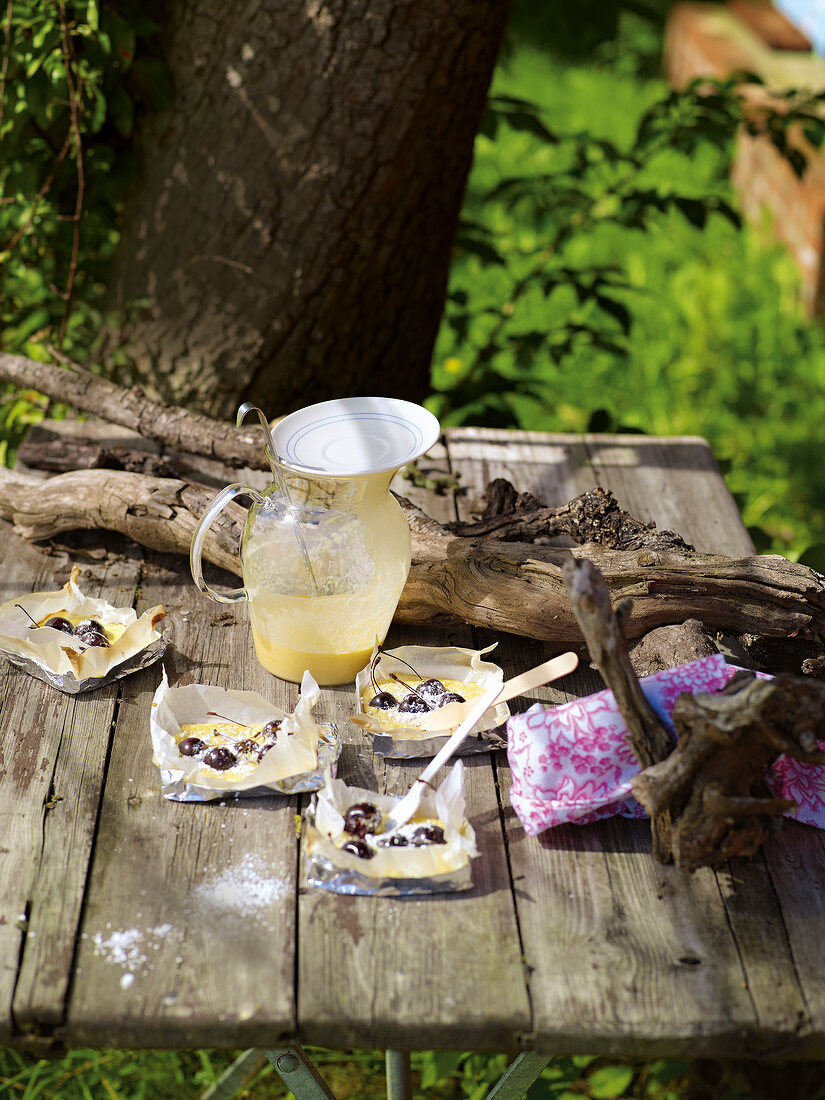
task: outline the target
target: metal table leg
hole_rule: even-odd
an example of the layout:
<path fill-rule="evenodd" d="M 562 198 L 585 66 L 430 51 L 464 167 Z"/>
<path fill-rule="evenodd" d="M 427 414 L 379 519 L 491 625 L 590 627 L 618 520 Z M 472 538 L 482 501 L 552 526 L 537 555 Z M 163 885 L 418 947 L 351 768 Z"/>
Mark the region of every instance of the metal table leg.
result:
<path fill-rule="evenodd" d="M 299 1044 L 294 1043 L 284 1048 L 267 1049 L 264 1053 L 288 1088 L 298 1100 L 335 1100 L 334 1096 L 308 1057 Z"/>
<path fill-rule="evenodd" d="M 499 1080 L 487 1095 L 486 1100 L 522 1100 L 524 1094 L 539 1076 L 550 1060 L 550 1056 L 530 1052 L 526 1052 L 517 1056 Z"/>
<path fill-rule="evenodd" d="M 388 1050 L 386 1052 L 386 1064 L 387 1096 L 388 1100 L 412 1100 L 412 1081 L 409 1051 Z"/>
<path fill-rule="evenodd" d="M 230 1100 L 245 1083 L 251 1077 L 265 1064 L 266 1058 L 263 1051 L 253 1048 L 243 1052 L 206 1091 L 202 1093 L 200 1100 Z"/>

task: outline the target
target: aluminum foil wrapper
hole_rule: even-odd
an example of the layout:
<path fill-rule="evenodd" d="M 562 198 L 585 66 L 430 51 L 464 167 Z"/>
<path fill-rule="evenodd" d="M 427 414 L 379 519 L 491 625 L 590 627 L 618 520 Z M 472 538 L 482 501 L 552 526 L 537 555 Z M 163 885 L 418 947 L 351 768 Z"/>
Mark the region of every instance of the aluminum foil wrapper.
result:
<path fill-rule="evenodd" d="M 458 760 L 440 787 L 423 795 L 418 818 L 439 819 L 443 825 L 446 844 L 379 849 L 373 859 L 362 859 L 337 847 L 344 836 L 344 814 L 349 806 L 362 802 L 371 802 L 387 816 L 401 798 L 349 786 L 327 774 L 324 786 L 305 813 L 302 842 L 304 876 L 310 886 L 348 895 L 403 896 L 457 892 L 472 888 L 470 859 L 478 855 L 474 831 L 466 819 L 463 786 L 463 764 Z"/>
<path fill-rule="evenodd" d="M 77 679 L 70 673 L 59 674 L 29 658 L 13 652 L 4 652 L 7 661 L 14 666 L 68 694 L 76 694 L 96 689 L 151 665 L 161 659 L 167 647 L 171 632 L 167 630 L 144 648 L 122 662 L 113 666 L 102 676 Z"/>
<path fill-rule="evenodd" d="M 317 723 L 311 715 L 321 690 L 308 672 L 304 674 L 300 696 L 293 712 L 289 715 L 257 693 L 198 684 L 170 687 L 164 670 L 163 678 L 154 696 L 150 720 L 150 729 L 155 761 L 160 770 L 163 796 L 172 801 L 201 802 L 273 795 L 288 795 L 316 791 L 323 785 L 326 771 L 334 774 L 340 752 L 340 741 L 337 725 Z M 178 751 L 176 738 L 183 725 L 209 723 L 216 713 L 241 725 L 256 725 L 276 719 L 282 722 L 275 744 L 257 764 L 220 771 L 204 766 L 197 757 L 182 757 Z"/>
<path fill-rule="evenodd" d="M 162 605 L 154 606 L 139 617 L 132 607 L 116 607 L 103 600 L 85 596 L 78 586 L 79 568 L 74 565 L 67 585 L 59 590 L 26 594 L 0 605 L 0 651 L 12 665 L 66 693 L 75 694 L 95 689 L 154 663 L 161 657 L 169 641 L 169 632 L 160 633 L 156 625 L 166 614 Z M 50 627 L 33 625 L 53 616 L 61 616 L 74 620 L 95 619 L 105 627 L 118 629 L 122 632 L 108 647 L 84 646 L 75 636 Z"/>
<path fill-rule="evenodd" d="M 386 679 L 390 672 L 409 677 L 410 669 L 401 661 L 408 661 L 424 679 L 432 677 L 476 684 L 484 691 L 503 683 L 503 673 L 500 667 L 483 659 L 496 645 L 479 650 L 456 647 L 429 647 L 409 645 L 383 651 L 375 679 Z M 372 691 L 370 675 L 371 663 L 356 676 L 355 687 L 357 713 L 349 719 L 365 732 L 375 754 L 393 761 L 434 757 L 452 734 L 454 727 L 425 731 L 409 724 L 388 730 L 382 729 L 376 719 L 365 712 L 364 693 Z M 510 714 L 507 703 L 498 703 L 485 713 L 459 748 L 456 755 L 469 755 L 506 747 L 505 724 Z"/>

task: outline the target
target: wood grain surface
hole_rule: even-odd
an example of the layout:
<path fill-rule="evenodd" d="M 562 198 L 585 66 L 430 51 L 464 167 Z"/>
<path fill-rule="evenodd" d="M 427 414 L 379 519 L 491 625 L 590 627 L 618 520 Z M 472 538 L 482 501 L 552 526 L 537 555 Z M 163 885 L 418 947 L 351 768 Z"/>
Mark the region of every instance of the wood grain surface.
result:
<path fill-rule="evenodd" d="M 647 824 L 618 819 L 526 837 L 509 803 L 510 772 L 503 751 L 467 760 L 467 806 L 482 854 L 473 864 L 473 889 L 463 895 L 408 899 L 345 897 L 304 887 L 294 820 L 302 799 L 278 798 L 184 805 L 163 799 L 149 741 L 148 713 L 161 668 L 153 666 L 98 692 L 71 698 L 3 664 L 0 801 L 0 1042 L 25 1048 L 273 1046 L 290 1037 L 331 1047 L 534 1050 L 557 1053 L 825 1058 L 825 836 L 790 821 L 759 857 L 688 876 L 652 861 Z M 397 485 L 436 520 L 468 519 L 489 479 L 500 476 L 556 506 L 597 484 L 612 490 L 623 508 L 681 534 L 701 552 L 745 557 L 754 551 L 706 443 L 698 439 L 550 435 L 460 428 L 420 464 L 434 476 L 459 476 L 459 496 Z M 82 587 L 140 610 L 162 601 L 174 636 L 164 662 L 172 683 L 202 682 L 253 689 L 291 710 L 298 690 L 269 676 L 256 664 L 244 609 L 211 604 L 195 591 L 184 559 L 142 549 L 121 536 L 65 535 L 83 566 Z M 420 767 L 373 758 L 363 734 L 346 721 L 355 697 L 347 686 L 323 690 L 318 713 L 339 723 L 345 744 L 338 773 L 350 783 L 393 793 L 406 791 Z M 553 645 L 479 627 L 431 628 L 395 625 L 387 643 L 499 645 L 493 656 L 508 677 L 554 654 Z M 63 583 L 70 558 L 58 548 L 27 544 L 2 523 L 0 599 Z M 512 703 L 512 709 L 558 702 L 600 689 L 600 677 L 585 664 L 575 675 Z M 86 563 L 92 545 L 109 547 L 106 559 Z"/>

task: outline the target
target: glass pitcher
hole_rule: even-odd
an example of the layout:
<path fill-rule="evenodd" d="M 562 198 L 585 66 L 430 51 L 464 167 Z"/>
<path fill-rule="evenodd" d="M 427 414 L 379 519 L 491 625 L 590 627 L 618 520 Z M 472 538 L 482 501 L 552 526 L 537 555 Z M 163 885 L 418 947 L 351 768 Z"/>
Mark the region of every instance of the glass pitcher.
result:
<path fill-rule="evenodd" d="M 238 483 L 221 490 L 202 518 L 192 540 L 191 563 L 193 579 L 202 592 L 220 602 L 248 601 L 255 652 L 262 666 L 280 678 L 299 683 L 305 669 L 323 686 L 351 681 L 386 635 L 410 568 L 410 538 L 407 522 L 389 487 L 396 470 L 431 447 L 439 435 L 438 420 L 421 407 L 396 399 L 356 398 L 321 403 L 285 417 L 271 433 L 276 455 L 266 448 L 275 480 L 263 493 Z M 241 542 L 242 588 L 223 595 L 213 590 L 203 580 L 201 558 L 205 534 L 222 508 L 239 494 L 253 500 Z"/>

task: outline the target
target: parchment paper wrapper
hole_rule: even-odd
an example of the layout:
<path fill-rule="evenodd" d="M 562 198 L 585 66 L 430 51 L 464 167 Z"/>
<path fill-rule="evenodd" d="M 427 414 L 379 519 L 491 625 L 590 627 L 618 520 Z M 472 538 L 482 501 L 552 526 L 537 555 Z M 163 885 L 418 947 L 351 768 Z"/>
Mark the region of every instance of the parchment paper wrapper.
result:
<path fill-rule="evenodd" d="M 474 831 L 466 820 L 463 787 L 463 763 L 457 761 L 437 791 L 427 791 L 422 798 L 419 816 L 440 818 L 444 826 L 445 844 L 414 847 L 378 849 L 373 859 L 362 859 L 335 846 L 344 834 L 344 814 L 351 805 L 361 802 L 371 802 L 387 815 L 401 798 L 347 785 L 327 774 L 324 786 L 305 813 L 302 848 L 306 881 L 311 885 L 338 893 L 384 896 L 398 896 L 462 891 L 471 888 L 470 858 L 478 856 Z"/>
<path fill-rule="evenodd" d="M 161 634 L 156 625 L 167 614 L 160 604 L 138 616 L 132 607 L 115 607 L 105 601 L 83 595 L 77 584 L 80 569 L 75 565 L 65 586 L 60 590 L 27 594 L 0 605 L 0 652 L 15 666 L 67 693 L 73 694 L 94 689 L 155 662 L 162 656 L 168 641 L 169 633 Z M 105 626 L 118 624 L 127 626 L 125 630 L 109 647 L 84 646 L 74 637 L 52 627 L 34 627 L 24 611 L 37 621 L 56 615 L 95 619 Z"/>
<path fill-rule="evenodd" d="M 475 683 L 485 691 L 504 682 L 502 668 L 482 658 L 495 647 L 495 643 L 480 651 L 458 647 L 428 647 L 409 645 L 383 651 L 376 675 L 377 680 L 386 679 L 391 671 L 404 678 L 411 676 L 410 669 L 395 657 L 408 661 L 424 679 L 432 677 L 455 680 L 461 683 Z M 357 713 L 349 718 L 364 731 L 370 741 L 374 753 L 382 757 L 401 760 L 434 757 L 447 740 L 455 727 L 426 731 L 408 725 L 389 730 L 383 730 L 373 716 L 364 712 L 363 691 L 372 691 L 369 665 L 357 675 L 355 683 Z M 486 711 L 457 751 L 457 755 L 468 755 L 506 746 L 506 739 L 498 728 L 507 720 L 510 713 L 507 703 L 499 703 Z"/>
<path fill-rule="evenodd" d="M 631 794 L 631 781 L 641 768 L 626 741 L 626 728 L 612 692 L 605 690 L 550 709 L 537 704 L 508 721 L 508 754 L 513 780 L 509 796 L 513 807 L 529 836 L 568 821 L 583 824 L 616 814 L 637 819 L 647 815 Z M 657 673 L 640 681 L 645 697 L 675 735 L 670 718 L 676 698 L 683 693 L 719 692 L 739 669 L 719 654 Z M 793 799 L 798 807 L 785 815 L 825 829 L 825 766 L 803 763 L 782 754 L 764 776 L 774 797 Z"/>
<path fill-rule="evenodd" d="M 304 672 L 300 697 L 292 714 L 288 714 L 256 693 L 200 684 L 170 687 L 165 672 L 153 700 L 150 719 L 150 729 L 155 762 L 160 769 L 163 795 L 170 800 L 201 802 L 227 798 L 282 794 L 287 795 L 318 790 L 323 785 L 325 769 L 334 771 L 340 751 L 338 731 L 334 724 L 317 724 L 311 714 L 321 692 L 309 672 Z M 274 745 L 256 765 L 240 774 L 236 766 L 221 772 L 203 765 L 197 757 L 184 757 L 178 752 L 176 738 L 184 725 L 206 723 L 214 720 L 211 711 L 242 725 L 255 725 L 279 718 L 282 722 Z"/>

